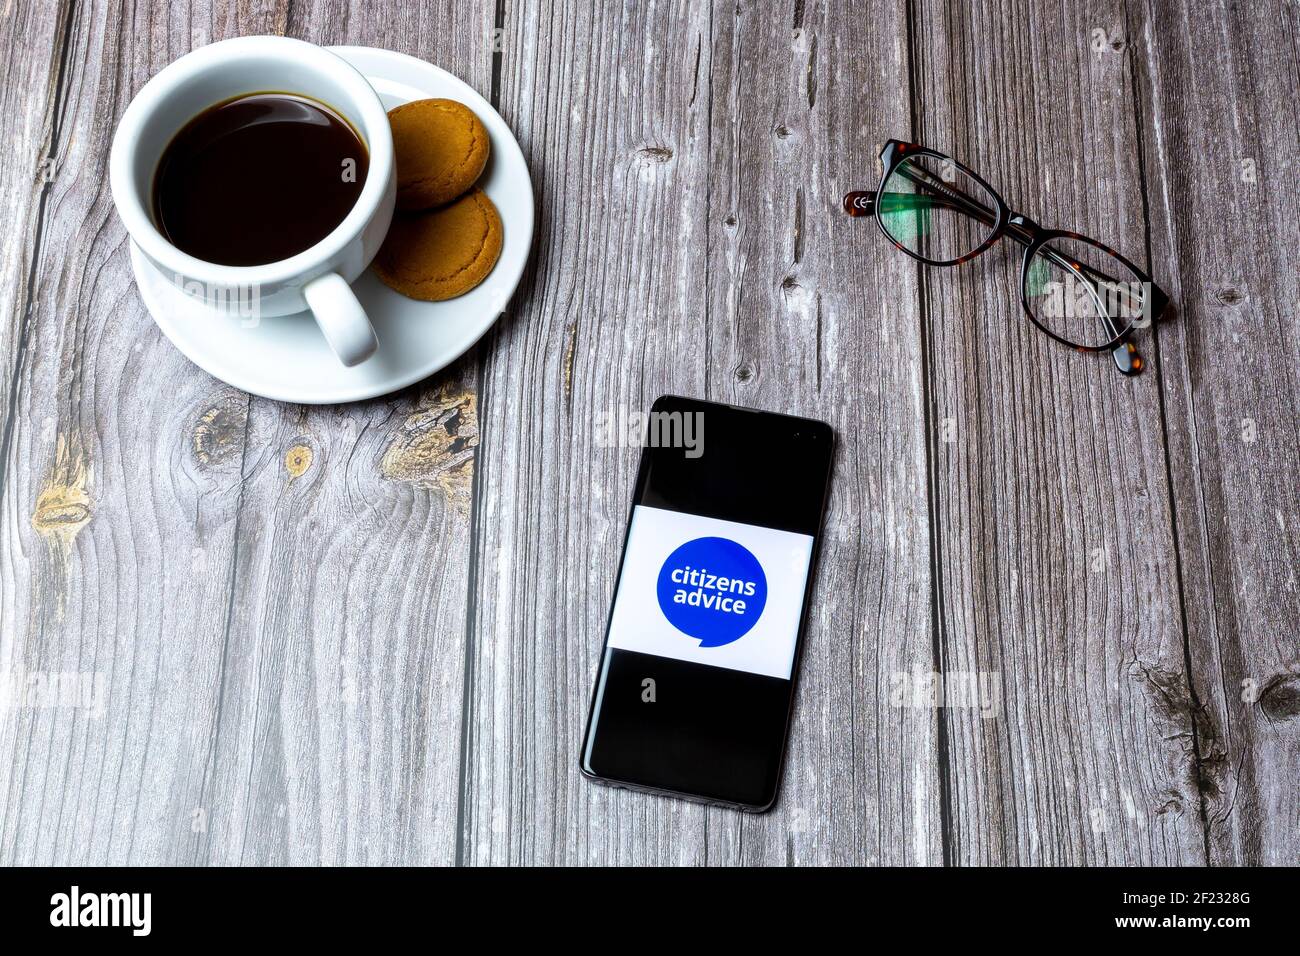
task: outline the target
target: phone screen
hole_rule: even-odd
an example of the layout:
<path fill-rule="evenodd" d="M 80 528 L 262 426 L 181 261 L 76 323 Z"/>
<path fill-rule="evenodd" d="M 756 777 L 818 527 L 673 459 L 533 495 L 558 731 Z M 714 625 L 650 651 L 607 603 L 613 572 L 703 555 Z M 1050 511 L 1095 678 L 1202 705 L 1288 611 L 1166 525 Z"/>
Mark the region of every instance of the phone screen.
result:
<path fill-rule="evenodd" d="M 833 432 L 823 422 L 668 396 L 651 408 L 619 575 L 595 687 L 581 761 L 582 772 L 603 781 L 760 811 L 772 805 L 778 789 L 808 596 L 833 452 Z"/>

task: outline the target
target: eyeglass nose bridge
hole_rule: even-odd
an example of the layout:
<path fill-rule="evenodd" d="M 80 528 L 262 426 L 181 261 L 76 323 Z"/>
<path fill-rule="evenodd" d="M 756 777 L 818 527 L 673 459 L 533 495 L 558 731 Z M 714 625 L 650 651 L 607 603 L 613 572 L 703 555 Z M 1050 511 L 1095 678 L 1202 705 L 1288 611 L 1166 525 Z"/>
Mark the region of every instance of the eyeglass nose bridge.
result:
<path fill-rule="evenodd" d="M 1030 245 L 1036 237 L 1044 231 L 1037 222 L 1020 213 L 1014 213 L 1008 217 L 1004 230 L 1008 235 L 1018 240 L 1024 245 Z"/>

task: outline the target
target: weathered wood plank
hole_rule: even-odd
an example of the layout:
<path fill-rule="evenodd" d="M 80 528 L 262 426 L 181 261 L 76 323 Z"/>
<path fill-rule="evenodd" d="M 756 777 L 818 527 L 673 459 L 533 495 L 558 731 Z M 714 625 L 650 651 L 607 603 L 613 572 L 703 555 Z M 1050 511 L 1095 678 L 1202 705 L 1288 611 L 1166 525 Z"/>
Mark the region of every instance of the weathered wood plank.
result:
<path fill-rule="evenodd" d="M 932 714 L 888 710 L 868 688 L 929 653 L 923 503 L 919 379 L 898 357 L 915 346 L 915 331 L 880 337 L 874 307 L 890 296 L 852 253 L 836 251 L 856 224 L 839 221 L 838 192 L 868 174 L 873 145 L 902 114 L 863 116 L 853 106 L 857 90 L 887 73 L 901 52 L 901 21 L 866 32 L 818 13 L 795 23 L 788 14 L 669 4 L 570 13 L 507 9 L 502 104 L 532 160 L 542 210 L 535 281 L 493 343 L 487 368 L 475 639 L 473 725 L 468 759 L 467 859 L 477 862 L 538 861 L 713 863 L 852 860 L 933 861 L 940 859 Z M 663 392 L 698 394 L 830 417 L 842 432 L 841 464 L 782 809 L 762 819 L 593 786 L 578 777 L 577 752 L 611 594 L 638 449 L 596 447 L 597 415 L 647 408 Z M 891 386 L 867 421 L 854 406 L 852 382 L 886 365 Z M 837 149 L 842 139 L 861 144 L 863 157 Z M 833 45 L 835 56 L 817 61 L 816 43 Z M 876 640 L 888 628 L 894 641 L 876 652 Z M 880 602 L 890 603 L 888 621 L 874 619 Z M 736 383 L 743 357 L 751 387 Z"/>
<path fill-rule="evenodd" d="M 0 13 L 0 47 L 3 51 L 3 81 L 0 85 L 0 132 L 9 158 L 0 169 L 0 207 L 6 214 L 6 227 L 0 237 L 0 353 L 0 433 L 7 437 L 13 424 L 12 394 L 26 344 L 28 280 L 53 168 L 48 162 L 53 145 L 58 91 L 67 31 L 66 4 L 51 2 L 9 6 Z M 0 461 L 0 476 L 5 465 Z"/>
<path fill-rule="evenodd" d="M 493 83 L 494 7 L 296 2 L 271 4 L 12 4 L 0 13 L 6 165 L 0 169 L 0 396 L 0 669 L 10 681 L 71 675 L 82 694 L 60 706 L 0 706 L 0 863 L 853 863 L 1280 863 L 1300 857 L 1296 788 L 1300 607 L 1297 597 L 1297 243 L 1295 5 L 1178 7 L 915 4 L 875 12 L 870 30 L 844 5 L 504 5 L 499 98 L 531 161 L 540 212 L 535 260 L 509 314 L 473 356 L 407 393 L 336 409 L 253 401 L 192 368 L 162 337 L 139 305 L 104 173 L 115 119 L 146 78 L 196 44 L 259 31 L 402 50 L 454 71 L 486 94 Z M 841 443 L 782 800 L 771 815 L 752 817 L 588 785 L 576 761 L 638 450 L 598 445 L 597 415 L 641 408 L 669 390 L 830 419 Z M 878 143 L 908 134 L 968 160 L 1034 219 L 1092 233 L 1152 267 L 1178 305 L 1173 320 L 1143 335 L 1153 370 L 1135 381 L 1053 344 L 1026 325 L 1015 301 L 1019 258 L 999 251 L 957 270 L 919 270 L 837 206 L 843 191 L 875 182 Z M 895 706 L 898 677 L 997 675 L 1001 710 Z"/>
<path fill-rule="evenodd" d="M 20 706 L 3 714 L 0 760 L 11 772 L 6 785 L 4 859 L 15 863 L 170 862 L 183 860 L 196 817 L 215 714 L 234 545 L 247 398 L 199 373 L 164 340 L 140 305 L 131 281 L 125 233 L 114 212 L 105 174 L 114 123 L 136 89 L 188 44 L 208 11 L 107 5 L 73 7 L 46 212 L 32 291 L 30 339 L 17 394 L 0 533 L 4 545 L 7 663 L 22 678 L 70 674 L 88 681 L 89 695 L 64 706 Z M 236 33 L 266 28 L 258 18 L 237 18 Z"/>
<path fill-rule="evenodd" d="M 1242 4 L 1214 2 L 1193 5 L 1135 5 L 1132 17 L 1140 71 L 1153 259 L 1177 306 L 1175 317 L 1157 330 L 1190 654 L 1198 711 L 1197 738 L 1212 863 L 1220 865 L 1296 864 L 1300 854 L 1300 600 L 1296 580 L 1300 559 L 1300 438 L 1297 434 L 1300 278 L 1294 253 L 1300 246 L 1300 201 L 1295 188 L 1300 129 L 1297 114 L 1300 15 L 1294 3 Z"/>
<path fill-rule="evenodd" d="M 577 773 L 577 754 L 622 538 L 637 450 L 596 446 L 597 415 L 645 407 L 661 392 L 702 393 L 705 381 L 704 257 L 708 150 L 709 14 L 702 4 L 672 2 L 650 5 L 505 5 L 500 110 L 517 134 L 531 168 L 539 215 L 533 267 L 486 347 L 475 560 L 476 599 L 469 669 L 474 680 L 466 758 L 465 861 L 476 863 L 521 862 L 704 863 L 705 809 L 592 786 Z"/>
<path fill-rule="evenodd" d="M 250 413 L 249 444 L 261 450 L 245 466 L 229 633 L 221 684 L 221 711 L 205 804 L 211 807 L 210 833 L 195 857 L 206 863 L 306 864 L 450 863 L 455 853 L 467 577 L 468 507 L 476 432 L 476 400 L 462 364 L 420 392 L 337 408 L 295 407 L 257 400 Z"/>
<path fill-rule="evenodd" d="M 449 862 L 455 855 L 468 518 L 475 412 L 472 361 L 392 400 L 312 411 L 252 400 L 191 367 L 162 337 L 139 305 L 104 173 L 115 119 L 144 80 L 191 46 L 235 35 L 286 31 L 288 5 L 259 9 L 222 4 L 212 7 L 81 6 L 73 23 L 59 150 L 34 299 L 30 362 L 21 381 L 3 522 L 8 658 L 25 671 L 70 671 L 103 680 L 103 711 L 23 708 L 4 714 L 0 759 L 14 770 L 5 790 L 3 855 L 6 862 Z M 379 16 L 323 6 L 296 10 L 294 28 L 322 43 L 372 43 L 427 56 L 486 90 L 490 74 L 491 11 L 429 11 L 417 29 L 396 10 Z M 86 520 L 65 521 L 56 494 L 86 507 Z"/>
<path fill-rule="evenodd" d="M 416 388 L 389 398 L 334 407 L 300 407 L 253 399 L 233 579 L 233 599 L 222 677 L 220 721 L 204 800 L 212 807 L 211 830 L 194 857 L 205 863 L 446 864 L 456 858 L 469 550 L 469 505 L 478 435 L 473 356 Z M 292 6 L 286 32 L 317 43 L 380 46 L 428 59 L 488 93 L 492 58 L 492 9 L 485 6 L 403 8 L 322 2 Z"/>
<path fill-rule="evenodd" d="M 56 113 L 67 28 L 67 5 L 52 3 L 10 6 L 0 18 L 3 82 L 0 89 L 0 137 L 6 144 L 7 161 L 0 167 L 0 203 L 6 227 L 0 234 L 0 451 L 0 489 L 13 482 L 15 473 L 25 470 L 25 463 L 11 455 L 14 432 L 23 430 L 16 401 L 31 346 L 29 299 L 31 295 L 30 275 L 48 205 L 53 158 L 57 155 Z M 8 538 L 0 552 L 0 703 L 0 752 L 9 755 L 21 719 L 13 696 L 25 683 L 25 645 L 19 641 L 20 624 L 32 614 L 22 576 L 23 557 L 14 554 Z M 17 830 L 14 812 L 22 802 L 18 775 L 6 773 L 0 795 L 0 860 L 8 861 L 16 851 Z M 13 498 L 0 494 L 0 525 L 31 519 L 29 511 L 12 506 Z"/>
<path fill-rule="evenodd" d="M 1037 332 L 1019 309 L 1019 250 L 1007 248 L 957 268 L 924 272 L 922 313 L 930 346 L 931 443 L 944 677 L 986 674 L 1000 677 L 1004 704 L 994 720 L 974 708 L 946 707 L 953 863 L 1180 864 L 1204 862 L 1204 848 L 1157 377 L 1123 378 L 1105 357 L 1075 354 Z M 1093 235 L 1142 263 L 1146 246 L 1134 87 L 1123 12 L 1116 3 L 1053 6 L 1001 1 L 984 5 L 917 3 L 914 14 L 915 140 L 945 150 L 983 174 L 1013 206 L 1041 223 Z"/>
<path fill-rule="evenodd" d="M 710 858 L 748 863 L 942 864 L 941 779 L 936 714 L 895 697 L 902 676 L 933 673 L 922 350 L 915 272 L 892 255 L 869 219 L 850 219 L 840 208 L 844 192 L 876 186 L 879 145 L 908 129 L 907 24 L 902 5 L 875 9 L 869 29 L 850 5 L 796 4 L 792 11 L 722 3 L 714 6 L 708 236 L 708 398 L 827 419 L 838 433 L 836 464 L 781 803 L 761 818 L 712 810 L 708 830 Z"/>

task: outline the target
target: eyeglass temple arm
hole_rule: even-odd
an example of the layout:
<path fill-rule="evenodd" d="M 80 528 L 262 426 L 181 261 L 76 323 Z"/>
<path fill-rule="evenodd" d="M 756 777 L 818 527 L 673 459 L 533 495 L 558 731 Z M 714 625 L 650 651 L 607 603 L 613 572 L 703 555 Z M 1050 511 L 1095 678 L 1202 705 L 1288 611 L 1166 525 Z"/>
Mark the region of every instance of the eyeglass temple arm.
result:
<path fill-rule="evenodd" d="M 926 205 L 942 205 L 968 214 L 990 226 L 996 222 L 995 214 L 980 203 L 947 186 L 951 194 L 927 195 L 923 197 Z M 854 191 L 846 195 L 844 203 L 846 212 L 851 216 L 860 217 L 875 215 L 878 195 L 876 191 Z M 918 194 L 896 193 L 889 193 L 900 201 Z M 904 176 L 919 184 L 928 186 L 930 185 L 904 172 Z"/>
<path fill-rule="evenodd" d="M 1092 280 L 1088 285 L 1089 291 L 1097 305 L 1100 317 L 1112 338 L 1118 337 L 1120 333 L 1108 311 L 1096 293 L 1095 284 L 1099 279 L 1112 286 L 1120 285 L 1116 279 L 1088 266 L 1081 266 L 1076 270 L 1071 262 L 1048 245 L 1039 250 L 1048 259 L 1063 269 L 1082 272 Z M 923 196 L 927 205 L 939 205 L 963 212 L 991 227 L 996 224 L 996 213 L 982 204 L 945 183 L 943 192 Z M 1143 367 L 1143 359 L 1128 339 L 1118 343 L 1112 350 L 1112 356 L 1118 370 L 1125 375 L 1136 375 Z M 869 216 L 875 214 L 878 195 L 875 191 L 859 191 L 848 194 L 845 199 L 845 209 L 851 216 Z M 1033 232 L 1020 223 L 1008 223 L 1005 227 L 1006 234 L 1026 248 L 1034 242 Z M 902 175 L 913 182 L 933 188 L 933 185 L 913 175 L 910 170 L 900 170 Z M 901 199 L 909 194 L 897 193 Z"/>

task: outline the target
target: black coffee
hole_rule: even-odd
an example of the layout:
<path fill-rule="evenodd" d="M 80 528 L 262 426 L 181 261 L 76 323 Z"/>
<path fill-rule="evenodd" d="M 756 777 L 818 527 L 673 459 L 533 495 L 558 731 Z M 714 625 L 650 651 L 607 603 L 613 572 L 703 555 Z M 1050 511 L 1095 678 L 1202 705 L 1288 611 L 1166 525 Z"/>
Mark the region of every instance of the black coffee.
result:
<path fill-rule="evenodd" d="M 156 226 L 173 245 L 198 259 L 229 266 L 260 265 L 288 258 L 317 244 L 344 219 L 360 195 L 368 170 L 368 151 L 349 123 L 326 105 L 305 97 L 282 93 L 260 93 L 239 97 L 213 106 L 194 118 L 174 137 L 162 156 L 154 182 L 153 203 Z"/>

